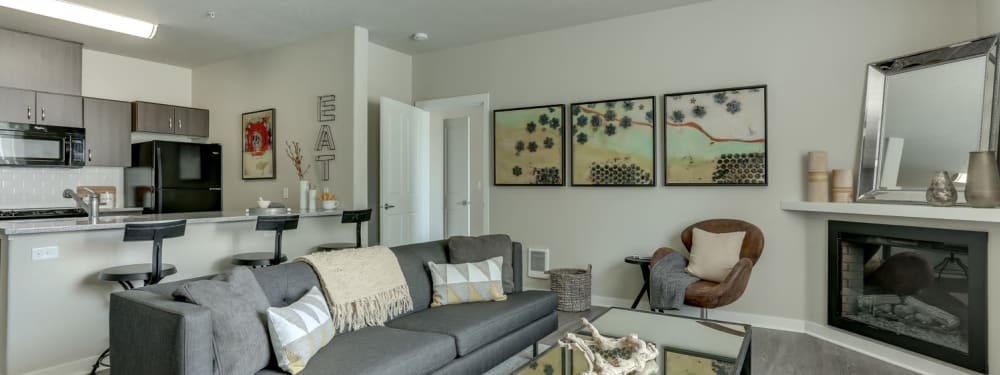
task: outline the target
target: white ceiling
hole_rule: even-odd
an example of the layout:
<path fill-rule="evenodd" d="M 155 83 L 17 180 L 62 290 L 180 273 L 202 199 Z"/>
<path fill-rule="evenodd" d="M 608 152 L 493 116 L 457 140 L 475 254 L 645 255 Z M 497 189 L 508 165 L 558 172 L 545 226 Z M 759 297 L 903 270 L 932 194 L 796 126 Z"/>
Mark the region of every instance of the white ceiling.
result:
<path fill-rule="evenodd" d="M 155 40 L 148 40 L 87 27 L 0 7 L 0 27 L 81 42 L 91 49 L 182 66 L 193 67 L 234 57 L 253 50 L 268 48 L 311 36 L 345 29 L 357 25 L 367 28 L 373 42 L 411 54 L 559 28 L 679 6 L 707 0 L 70 0 L 95 8 L 160 24 Z M 413 32 L 430 33 L 431 40 L 417 43 L 408 39 Z M 217 12 L 215 20 L 206 16 L 210 10 Z"/>

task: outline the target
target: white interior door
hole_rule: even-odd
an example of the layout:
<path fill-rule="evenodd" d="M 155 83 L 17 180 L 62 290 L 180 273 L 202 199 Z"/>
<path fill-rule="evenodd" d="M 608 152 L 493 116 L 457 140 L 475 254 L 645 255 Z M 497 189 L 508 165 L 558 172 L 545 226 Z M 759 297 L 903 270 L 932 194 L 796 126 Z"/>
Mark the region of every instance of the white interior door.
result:
<path fill-rule="evenodd" d="M 470 167 L 470 124 L 469 117 L 444 120 L 444 142 L 445 146 L 444 165 L 444 206 L 445 238 L 457 235 L 467 236 L 471 234 Z"/>
<path fill-rule="evenodd" d="M 386 246 L 393 246 L 428 241 L 430 237 L 430 182 L 429 178 L 430 160 L 430 112 L 384 97 L 380 101 L 380 208 L 381 212 L 380 229 L 381 243 Z"/>

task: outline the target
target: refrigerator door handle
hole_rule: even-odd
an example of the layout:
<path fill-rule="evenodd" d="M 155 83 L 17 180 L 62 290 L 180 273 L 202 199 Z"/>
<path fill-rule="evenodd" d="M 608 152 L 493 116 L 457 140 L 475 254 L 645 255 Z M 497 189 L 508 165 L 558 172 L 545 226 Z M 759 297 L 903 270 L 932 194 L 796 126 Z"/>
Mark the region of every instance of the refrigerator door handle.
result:
<path fill-rule="evenodd" d="M 222 188 L 209 188 L 210 191 L 222 191 Z"/>
<path fill-rule="evenodd" d="M 163 208 L 162 205 L 162 198 L 161 189 L 163 188 L 162 183 L 161 149 L 159 147 L 155 147 L 154 158 L 154 173 L 156 181 L 154 181 L 155 186 L 153 190 L 155 205 L 154 209 L 156 213 L 161 213 Z"/>

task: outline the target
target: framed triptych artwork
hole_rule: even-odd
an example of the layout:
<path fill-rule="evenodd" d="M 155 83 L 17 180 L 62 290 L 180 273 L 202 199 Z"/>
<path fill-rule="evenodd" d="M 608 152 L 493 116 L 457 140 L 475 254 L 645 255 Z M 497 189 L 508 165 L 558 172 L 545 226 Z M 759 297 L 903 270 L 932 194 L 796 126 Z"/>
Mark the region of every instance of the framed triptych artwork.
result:
<path fill-rule="evenodd" d="M 563 186 L 565 182 L 564 138 L 565 130 L 565 105 L 547 105 L 542 106 L 497 110 L 493 112 L 493 136 L 494 186 Z"/>
<path fill-rule="evenodd" d="M 570 118 L 572 130 L 570 139 L 572 166 L 571 182 L 573 186 L 655 186 L 655 151 L 656 147 L 655 130 L 655 97 L 643 97 L 575 103 L 570 106 Z"/>

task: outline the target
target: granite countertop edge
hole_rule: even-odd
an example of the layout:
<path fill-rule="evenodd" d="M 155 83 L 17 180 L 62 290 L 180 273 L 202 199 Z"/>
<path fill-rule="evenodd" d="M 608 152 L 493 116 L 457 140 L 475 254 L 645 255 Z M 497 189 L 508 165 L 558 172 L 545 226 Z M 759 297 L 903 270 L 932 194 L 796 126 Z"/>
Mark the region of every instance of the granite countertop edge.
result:
<path fill-rule="evenodd" d="M 178 220 L 187 220 L 188 224 L 219 223 L 254 221 L 258 217 L 249 215 L 244 211 L 224 211 L 222 212 L 207 212 L 139 215 L 129 216 L 118 216 L 102 220 L 96 224 L 92 224 L 85 218 L 57 219 L 27 220 L 0 222 L 0 236 L 70 232 L 123 229 L 127 223 L 137 223 Z M 344 211 L 340 209 L 335 210 L 291 211 L 290 215 L 298 215 L 303 218 L 341 216 Z"/>

